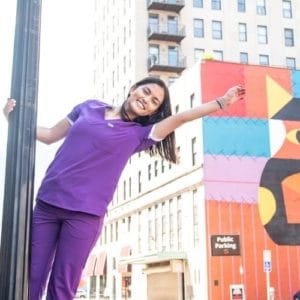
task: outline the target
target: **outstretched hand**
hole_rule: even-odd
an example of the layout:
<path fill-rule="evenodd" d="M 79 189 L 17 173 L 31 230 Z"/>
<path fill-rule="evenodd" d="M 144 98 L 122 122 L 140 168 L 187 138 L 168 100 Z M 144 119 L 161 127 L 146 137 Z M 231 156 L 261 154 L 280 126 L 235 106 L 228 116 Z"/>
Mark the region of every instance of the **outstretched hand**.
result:
<path fill-rule="evenodd" d="M 238 85 L 229 89 L 222 98 L 222 101 L 223 109 L 225 109 L 232 104 L 236 102 L 244 99 L 245 93 L 245 89 L 243 85 Z"/>
<path fill-rule="evenodd" d="M 8 98 L 7 102 L 4 107 L 3 110 L 4 115 L 6 118 L 7 120 L 9 115 L 12 111 L 13 111 L 16 105 L 16 101 L 14 99 Z"/>

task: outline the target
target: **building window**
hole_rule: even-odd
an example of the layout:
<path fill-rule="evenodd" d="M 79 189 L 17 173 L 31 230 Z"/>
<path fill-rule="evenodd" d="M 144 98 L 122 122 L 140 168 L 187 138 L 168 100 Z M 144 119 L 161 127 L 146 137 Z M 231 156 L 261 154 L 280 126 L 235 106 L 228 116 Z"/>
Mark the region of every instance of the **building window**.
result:
<path fill-rule="evenodd" d="M 164 173 L 165 168 L 164 161 L 162 158 L 161 163 L 161 173 Z"/>
<path fill-rule="evenodd" d="M 195 94 L 194 93 L 190 95 L 190 108 L 193 108 L 195 105 Z"/>
<path fill-rule="evenodd" d="M 126 26 L 124 26 L 124 32 L 123 35 L 124 33 L 123 41 L 125 45 L 126 42 Z"/>
<path fill-rule="evenodd" d="M 107 244 L 108 239 L 107 238 L 107 226 L 105 226 L 104 229 L 104 244 Z"/>
<path fill-rule="evenodd" d="M 269 56 L 267 55 L 259 55 L 259 64 L 262 65 L 268 66 L 269 64 Z"/>
<path fill-rule="evenodd" d="M 128 58 L 129 62 L 128 63 L 129 67 L 131 67 L 131 61 L 132 63 L 131 56 L 131 49 L 129 49 L 129 53 Z"/>
<path fill-rule="evenodd" d="M 239 23 L 239 41 L 245 42 L 246 40 L 247 42 L 247 24 L 245 23 Z"/>
<path fill-rule="evenodd" d="M 294 46 L 294 38 L 293 29 L 284 29 L 285 45 L 285 46 L 292 47 Z"/>
<path fill-rule="evenodd" d="M 123 184 L 123 200 L 126 200 L 126 182 L 124 179 Z"/>
<path fill-rule="evenodd" d="M 194 62 L 196 62 L 202 59 L 202 57 L 204 53 L 204 49 L 195 48 L 194 51 Z"/>
<path fill-rule="evenodd" d="M 157 45 L 152 45 L 154 44 L 150 45 L 149 46 L 149 62 L 151 66 L 159 63 L 159 46 Z"/>
<path fill-rule="evenodd" d="M 238 12 L 244 12 L 246 11 L 246 7 L 245 0 L 236 0 L 238 1 L 237 6 L 238 4 Z"/>
<path fill-rule="evenodd" d="M 158 162 L 159 161 L 155 160 L 154 165 L 154 176 L 157 177 L 158 175 Z"/>
<path fill-rule="evenodd" d="M 283 0 L 282 3 L 283 7 L 282 9 L 282 13 L 284 18 L 292 18 L 292 7 L 291 0 Z"/>
<path fill-rule="evenodd" d="M 177 236 L 178 246 L 178 250 L 182 250 L 182 200 L 180 195 L 178 196 L 177 197 Z"/>
<path fill-rule="evenodd" d="M 193 7 L 199 8 L 203 8 L 203 0 L 193 0 Z"/>
<path fill-rule="evenodd" d="M 193 227 L 194 241 L 194 245 L 195 247 L 199 246 L 199 234 L 200 236 L 199 229 L 199 217 L 198 213 L 199 207 L 199 200 L 197 196 L 197 190 L 193 190 L 192 192 L 193 208 Z"/>
<path fill-rule="evenodd" d="M 138 193 L 141 193 L 142 189 L 142 177 L 141 179 L 142 175 L 140 170 L 138 173 Z"/>
<path fill-rule="evenodd" d="M 138 213 L 138 253 L 141 253 L 142 237 L 141 238 L 142 234 L 142 228 L 141 223 L 142 225 L 142 218 L 140 210 Z"/>
<path fill-rule="evenodd" d="M 176 154 L 177 154 L 178 161 L 180 161 L 180 146 L 177 146 L 176 150 Z"/>
<path fill-rule="evenodd" d="M 112 269 L 115 270 L 116 268 L 116 259 L 114 256 L 112 259 Z"/>
<path fill-rule="evenodd" d="M 126 86 L 123 86 L 123 99 L 126 99 L 127 91 Z"/>
<path fill-rule="evenodd" d="M 171 34 L 178 34 L 178 17 L 174 16 L 168 16 L 168 33 Z"/>
<path fill-rule="evenodd" d="M 177 78 L 175 77 L 168 77 L 168 86 L 170 86 L 174 83 Z"/>
<path fill-rule="evenodd" d="M 212 38 L 215 39 L 222 39 L 222 22 L 218 21 L 212 21 Z"/>
<path fill-rule="evenodd" d="M 211 8 L 214 10 L 221 10 L 221 0 L 211 0 Z"/>
<path fill-rule="evenodd" d="M 113 242 L 113 225 L 111 222 L 110 227 L 110 242 Z"/>
<path fill-rule="evenodd" d="M 162 218 L 161 222 L 162 226 L 162 251 L 165 251 L 167 247 L 167 214 L 165 202 L 163 202 L 162 205 Z"/>
<path fill-rule="evenodd" d="M 293 57 L 286 57 L 286 64 L 287 68 L 291 69 L 295 69 L 296 67 L 296 59 Z"/>
<path fill-rule="evenodd" d="M 118 229 L 119 231 L 118 227 L 119 229 L 118 222 L 119 221 L 116 221 L 115 226 L 115 237 L 116 241 L 118 241 L 119 233 L 119 232 Z"/>
<path fill-rule="evenodd" d="M 123 71 L 125 75 L 126 72 L 126 56 L 124 56 L 123 59 Z"/>
<path fill-rule="evenodd" d="M 197 155 L 196 142 L 196 137 L 192 138 L 191 142 L 192 158 L 192 166 L 195 166 L 196 164 Z"/>
<path fill-rule="evenodd" d="M 150 182 L 151 178 L 151 164 L 149 164 L 148 167 L 148 179 Z"/>
<path fill-rule="evenodd" d="M 268 39 L 267 28 L 266 26 L 258 26 L 258 43 L 261 44 L 266 44 L 268 43 Z"/>
<path fill-rule="evenodd" d="M 266 15 L 266 7 L 265 0 L 257 0 L 256 11 L 258 15 Z"/>
<path fill-rule="evenodd" d="M 131 230 L 131 216 L 128 216 L 127 229 L 128 232 L 132 231 Z"/>
<path fill-rule="evenodd" d="M 169 202 L 169 246 L 171 250 L 174 248 L 174 206 L 173 199 L 170 199 Z"/>
<path fill-rule="evenodd" d="M 194 19 L 194 25 L 193 23 L 194 27 L 193 25 L 194 31 L 194 37 L 203 38 L 204 36 L 204 23 L 203 19 Z"/>
<path fill-rule="evenodd" d="M 222 61 L 223 59 L 223 51 L 219 50 L 215 50 L 213 51 L 214 57 L 214 59 Z"/>
<path fill-rule="evenodd" d="M 148 250 L 150 251 L 152 250 L 152 246 L 154 238 L 152 226 L 152 212 L 150 207 L 148 210 Z"/>
<path fill-rule="evenodd" d="M 244 52 L 240 52 L 240 63 L 247 64 L 248 62 L 248 53 Z"/>
<path fill-rule="evenodd" d="M 158 250 L 159 250 L 160 246 L 160 224 L 159 213 L 159 209 L 158 205 L 155 205 L 155 209 L 154 213 L 155 213 L 154 223 L 154 227 L 155 245 L 155 249 Z"/>
<path fill-rule="evenodd" d="M 177 114 L 179 111 L 179 107 L 178 103 L 175 107 L 175 113 Z"/>
<path fill-rule="evenodd" d="M 153 14 L 149 15 L 149 26 L 150 32 L 158 32 L 159 28 L 159 20 L 158 15 L 151 15 Z"/>
<path fill-rule="evenodd" d="M 130 176 L 129 178 L 129 195 L 130 199 L 132 195 L 132 181 Z"/>
<path fill-rule="evenodd" d="M 177 46 L 169 46 L 168 49 L 168 64 L 171 66 L 178 66 L 179 57 L 179 53 L 178 48 Z"/>

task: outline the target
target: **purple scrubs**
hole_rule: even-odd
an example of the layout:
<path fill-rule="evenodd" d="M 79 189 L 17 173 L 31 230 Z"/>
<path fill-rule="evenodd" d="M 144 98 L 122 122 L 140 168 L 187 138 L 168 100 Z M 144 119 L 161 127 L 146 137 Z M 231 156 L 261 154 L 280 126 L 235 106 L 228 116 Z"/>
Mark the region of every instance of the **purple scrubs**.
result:
<path fill-rule="evenodd" d="M 134 122 L 125 122 L 121 119 L 105 120 L 105 110 L 110 106 L 97 100 L 88 100 L 76 106 L 67 117 L 72 125 L 60 149 L 59 148 L 53 161 L 48 168 L 37 195 L 37 204 L 34 211 L 33 219 L 30 280 L 30 300 L 40 300 L 50 269 L 51 273 L 48 286 L 47 299 L 64 300 L 70 300 L 74 297 L 80 278 L 82 270 L 89 254 L 100 234 L 108 204 L 111 200 L 122 171 L 131 155 L 148 148 L 156 142 L 150 136 L 153 125 L 143 126 Z"/>

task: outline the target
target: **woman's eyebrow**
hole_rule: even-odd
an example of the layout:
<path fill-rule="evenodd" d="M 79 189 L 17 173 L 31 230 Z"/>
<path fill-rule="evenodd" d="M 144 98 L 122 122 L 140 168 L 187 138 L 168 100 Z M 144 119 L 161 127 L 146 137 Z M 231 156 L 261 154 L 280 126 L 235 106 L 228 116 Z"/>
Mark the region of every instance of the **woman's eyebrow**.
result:
<path fill-rule="evenodd" d="M 152 92 L 150 88 L 148 87 L 144 87 L 144 90 L 147 91 L 145 92 L 150 94 Z"/>

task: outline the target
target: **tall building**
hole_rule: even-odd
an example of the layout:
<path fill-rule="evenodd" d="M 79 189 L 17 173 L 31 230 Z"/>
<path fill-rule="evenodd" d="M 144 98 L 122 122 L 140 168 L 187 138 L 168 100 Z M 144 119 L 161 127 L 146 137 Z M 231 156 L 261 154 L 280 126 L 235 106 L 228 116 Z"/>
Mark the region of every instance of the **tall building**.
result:
<path fill-rule="evenodd" d="M 97 96 L 115 103 L 123 101 L 129 88 L 134 81 L 148 75 L 159 76 L 171 84 L 174 80 L 180 76 L 183 70 L 191 66 L 204 55 L 211 55 L 217 60 L 294 68 L 300 68 L 300 46 L 296 39 L 300 34 L 299 1 L 287 0 L 150 0 L 99 1 L 95 0 L 95 9 L 96 13 L 95 28 L 96 43 L 95 48 L 95 65 L 94 80 Z"/>
<path fill-rule="evenodd" d="M 211 0 L 147 0 L 101 1 L 95 0 L 95 69 L 94 74 L 95 94 L 98 98 L 116 105 L 123 103 L 133 82 L 148 75 L 159 76 L 169 84 L 172 98 L 173 112 L 178 112 L 194 107 L 203 100 L 202 89 L 203 80 L 199 72 L 201 58 L 246 64 L 282 67 L 293 69 L 300 68 L 300 46 L 297 40 L 300 36 L 300 3 L 292 0 Z M 182 162 L 178 165 L 173 165 L 143 152 L 132 157 L 122 175 L 114 199 L 110 205 L 102 235 L 87 266 L 86 274 L 91 276 L 90 292 L 108 296 L 112 299 L 213 299 L 212 294 L 229 300 L 229 286 L 224 290 L 222 279 L 209 272 L 209 243 L 207 239 L 208 226 L 206 222 L 208 212 L 206 204 L 203 177 L 203 145 L 201 120 L 195 120 L 176 131 L 177 150 Z M 229 269 L 238 278 L 235 283 L 241 283 L 245 277 L 243 263 L 237 265 L 238 271 Z M 217 83 L 206 83 L 213 87 Z M 216 75 L 216 81 L 223 79 Z"/>

